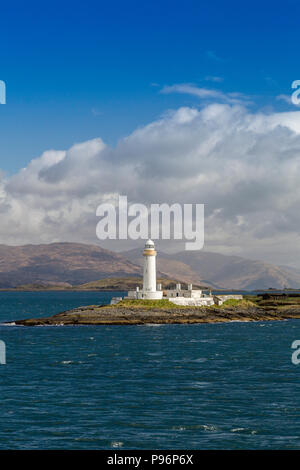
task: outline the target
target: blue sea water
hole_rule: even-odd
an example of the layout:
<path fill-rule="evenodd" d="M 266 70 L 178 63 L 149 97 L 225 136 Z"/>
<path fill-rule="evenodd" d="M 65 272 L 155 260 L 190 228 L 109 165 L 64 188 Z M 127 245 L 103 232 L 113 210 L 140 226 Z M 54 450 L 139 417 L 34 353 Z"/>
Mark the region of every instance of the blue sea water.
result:
<path fill-rule="evenodd" d="M 300 449 L 300 367 L 291 363 L 291 343 L 300 337 L 300 320 L 292 321 L 186 325 L 33 327 L 0 326 L 0 339 L 5 341 L 7 349 L 7 365 L 0 365 L 0 449 Z M 117 294 L 88 292 L 0 292 L 0 322 L 52 314 L 77 306 L 104 303 Z"/>

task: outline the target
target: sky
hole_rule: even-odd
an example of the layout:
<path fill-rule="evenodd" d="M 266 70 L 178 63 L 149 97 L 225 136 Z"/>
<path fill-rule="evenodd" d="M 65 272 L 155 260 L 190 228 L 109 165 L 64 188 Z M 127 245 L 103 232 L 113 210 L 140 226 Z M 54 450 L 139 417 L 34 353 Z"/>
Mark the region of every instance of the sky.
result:
<path fill-rule="evenodd" d="M 69 241 L 98 242 L 95 236 L 95 210 L 97 205 L 122 192 L 133 202 L 191 202 L 206 204 L 206 249 L 227 254 L 236 254 L 300 268 L 294 253 L 299 244 L 299 190 L 300 120 L 298 108 L 291 102 L 292 82 L 300 78 L 298 57 L 300 4 L 297 0 L 283 2 L 185 1 L 112 1 L 54 2 L 14 1 L 1 5 L 0 54 L 0 79 L 5 81 L 7 89 L 6 105 L 0 105 L 0 208 L 1 220 L 0 243 L 15 244 Z M 116 243 L 110 249 L 120 249 Z"/>

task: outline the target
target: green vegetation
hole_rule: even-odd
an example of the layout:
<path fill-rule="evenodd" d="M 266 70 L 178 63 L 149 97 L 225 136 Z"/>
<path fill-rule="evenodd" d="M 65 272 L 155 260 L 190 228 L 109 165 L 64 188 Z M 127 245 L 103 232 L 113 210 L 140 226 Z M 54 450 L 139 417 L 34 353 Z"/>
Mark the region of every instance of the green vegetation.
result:
<path fill-rule="evenodd" d="M 245 299 L 240 300 L 234 299 L 228 299 L 221 305 L 213 305 L 212 308 L 218 308 L 220 309 L 230 307 L 256 307 L 257 305 L 253 302 L 249 300 Z"/>
<path fill-rule="evenodd" d="M 249 300 L 241 299 L 243 300 L 230 299 L 226 301 L 220 306 L 214 305 L 209 307 L 203 306 L 187 306 L 177 305 L 171 302 L 167 299 L 155 300 L 146 300 L 138 299 L 140 300 L 132 299 L 124 299 L 111 307 L 122 307 L 138 309 L 140 308 L 147 309 L 190 309 L 188 310 L 195 309 L 197 310 L 202 309 L 209 308 L 213 309 L 216 308 L 220 309 L 230 307 L 252 307 L 257 305 Z"/>
<path fill-rule="evenodd" d="M 253 295 L 245 295 L 244 298 L 244 300 L 247 300 L 255 304 L 257 304 L 261 299 L 261 297 Z"/>
<path fill-rule="evenodd" d="M 299 308 L 300 304 L 300 297 L 290 296 L 284 296 L 276 298 L 276 294 L 274 294 L 275 298 L 264 299 L 262 296 L 247 296 L 244 298 L 250 301 L 258 307 L 263 308 L 267 310 L 271 310 L 275 308 L 278 310 L 284 310 L 290 308 Z"/>
<path fill-rule="evenodd" d="M 124 299 L 117 304 L 112 307 L 116 307 L 139 308 L 147 308 L 151 309 L 156 308 L 167 309 L 178 308 L 182 309 L 183 308 L 192 308 L 190 307 L 180 306 L 176 305 L 168 300 L 169 299 L 152 300 L 132 299 Z"/>
<path fill-rule="evenodd" d="M 292 297 L 286 296 L 288 297 L 284 297 L 275 299 L 265 299 L 259 298 L 261 299 L 257 301 L 257 306 L 261 307 L 267 310 L 270 310 L 276 308 L 278 311 L 285 310 L 293 308 L 299 308 L 300 306 L 300 298 L 298 297 Z"/>

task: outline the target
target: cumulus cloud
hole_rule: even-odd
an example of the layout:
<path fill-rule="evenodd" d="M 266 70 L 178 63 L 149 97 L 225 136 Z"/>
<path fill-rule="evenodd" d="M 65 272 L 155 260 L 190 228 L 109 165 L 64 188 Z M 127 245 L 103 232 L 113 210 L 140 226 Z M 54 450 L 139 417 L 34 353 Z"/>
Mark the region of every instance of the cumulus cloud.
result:
<path fill-rule="evenodd" d="M 169 113 L 146 126 L 137 129 L 114 148 L 109 147 L 99 138 L 77 144 L 67 150 L 60 151 L 50 150 L 30 162 L 26 168 L 6 180 L 4 173 L 0 175 L 0 189 L 1 243 L 16 244 L 67 241 L 97 242 L 95 231 L 97 220 L 95 213 L 99 203 L 117 201 L 118 194 L 127 195 L 129 202 L 152 203 L 205 203 L 205 248 L 209 250 L 255 257 L 283 264 L 293 264 L 299 239 L 300 217 L 298 207 L 300 196 L 299 176 L 300 172 L 300 112 L 275 113 L 267 115 L 259 112 L 251 113 L 246 107 L 239 104 L 220 103 L 208 105 L 200 109 L 184 107 Z M 118 242 L 111 242 L 107 247 L 118 249 Z"/>

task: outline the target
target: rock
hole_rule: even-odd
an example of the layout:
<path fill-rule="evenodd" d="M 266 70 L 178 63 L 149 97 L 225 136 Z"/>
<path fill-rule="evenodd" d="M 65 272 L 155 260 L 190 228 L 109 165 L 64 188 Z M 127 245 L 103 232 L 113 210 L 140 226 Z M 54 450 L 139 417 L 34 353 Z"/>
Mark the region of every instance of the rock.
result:
<path fill-rule="evenodd" d="M 157 324 L 182 324 L 205 323 L 217 323 L 235 321 L 257 321 L 280 320 L 292 318 L 300 318 L 300 307 L 290 308 L 283 311 L 275 308 L 271 310 L 252 305 L 248 306 L 228 308 L 224 307 L 192 307 L 170 308 L 138 308 L 128 307 L 113 305 L 115 306 L 94 306 L 82 307 L 68 311 L 45 318 L 18 320 L 14 322 L 18 325 L 29 326 L 52 325 L 130 325 Z"/>

